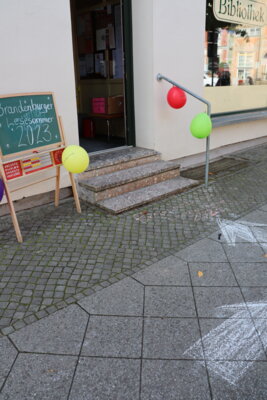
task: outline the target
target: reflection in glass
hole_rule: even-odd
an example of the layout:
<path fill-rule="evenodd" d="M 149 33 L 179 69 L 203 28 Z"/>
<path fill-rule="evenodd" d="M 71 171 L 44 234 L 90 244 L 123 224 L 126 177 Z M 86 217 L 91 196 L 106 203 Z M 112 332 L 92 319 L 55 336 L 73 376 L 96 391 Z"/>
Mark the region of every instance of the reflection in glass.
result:
<path fill-rule="evenodd" d="M 217 20 L 213 13 L 213 1 L 207 0 L 206 17 L 206 24 L 205 47 L 204 86 L 222 86 L 261 85 L 267 85 L 267 26 L 258 27 L 246 25 L 241 25 Z"/>

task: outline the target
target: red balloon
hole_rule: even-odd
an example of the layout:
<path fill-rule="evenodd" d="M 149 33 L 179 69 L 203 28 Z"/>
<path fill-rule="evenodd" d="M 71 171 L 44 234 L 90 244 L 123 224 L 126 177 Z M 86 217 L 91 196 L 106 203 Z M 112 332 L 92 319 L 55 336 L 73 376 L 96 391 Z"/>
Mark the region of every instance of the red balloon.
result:
<path fill-rule="evenodd" d="M 185 92 L 181 89 L 175 86 L 168 91 L 167 98 L 168 104 L 173 108 L 177 109 L 181 108 L 185 105 L 187 100 Z"/>

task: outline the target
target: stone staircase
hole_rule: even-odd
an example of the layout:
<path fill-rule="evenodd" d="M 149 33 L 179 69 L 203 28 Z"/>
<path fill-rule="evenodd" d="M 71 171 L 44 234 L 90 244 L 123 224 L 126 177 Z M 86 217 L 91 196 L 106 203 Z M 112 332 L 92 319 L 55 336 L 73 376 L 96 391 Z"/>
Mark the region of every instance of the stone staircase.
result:
<path fill-rule="evenodd" d="M 79 176 L 78 185 L 79 194 L 81 199 L 97 206 L 111 213 L 116 214 L 123 212 L 185 190 L 198 184 L 198 181 L 181 177 L 180 174 L 180 165 L 175 161 L 162 161 L 158 152 L 147 149 L 128 147 L 91 155 L 89 169 Z"/>

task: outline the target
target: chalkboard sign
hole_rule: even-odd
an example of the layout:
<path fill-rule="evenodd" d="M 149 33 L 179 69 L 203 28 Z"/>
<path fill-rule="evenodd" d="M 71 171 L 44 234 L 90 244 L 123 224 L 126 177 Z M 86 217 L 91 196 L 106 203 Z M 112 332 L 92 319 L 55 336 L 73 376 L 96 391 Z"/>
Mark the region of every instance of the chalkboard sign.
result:
<path fill-rule="evenodd" d="M 29 94 L 5 96 L 0 96 L 0 152 L 4 156 L 22 152 L 61 142 L 62 140 L 58 124 L 54 101 L 52 93 L 40 93 L 36 94 Z"/>
<path fill-rule="evenodd" d="M 55 206 L 59 205 L 60 183 L 60 169 L 62 165 L 62 154 L 66 146 L 64 131 L 61 117 L 57 115 L 53 95 L 50 91 L 46 93 L 35 93 L 19 94 L 0 96 L 0 177 L 3 181 L 5 189 L 5 194 L 9 207 L 18 242 L 23 241 L 12 198 L 12 192 L 38 183 L 45 182 L 51 179 L 55 179 Z M 23 179 L 32 174 L 36 174 L 36 179 L 25 186 L 19 186 L 9 190 L 9 182 L 12 180 Z M 81 214 L 81 209 L 75 181 L 73 174 L 69 172 L 70 179 L 77 210 Z M 56 171 L 56 176 L 47 176 L 42 179 L 37 180 L 37 176 L 45 170 L 55 167 Z"/>

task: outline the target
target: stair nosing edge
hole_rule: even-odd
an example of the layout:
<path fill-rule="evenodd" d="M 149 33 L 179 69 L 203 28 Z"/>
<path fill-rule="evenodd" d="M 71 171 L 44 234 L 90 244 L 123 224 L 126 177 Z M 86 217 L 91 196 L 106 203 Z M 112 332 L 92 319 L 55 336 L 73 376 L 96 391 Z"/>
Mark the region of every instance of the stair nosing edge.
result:
<path fill-rule="evenodd" d="M 178 188 L 174 189 L 166 194 L 162 194 L 152 199 L 148 199 L 140 203 L 133 204 L 129 207 L 116 212 L 116 211 L 109 209 L 103 205 L 103 202 L 107 201 L 112 199 L 105 199 L 95 203 L 95 205 L 99 207 L 104 210 L 113 214 L 118 214 L 124 212 L 129 211 L 135 208 L 136 207 L 140 207 L 143 205 L 151 203 L 155 201 L 161 200 L 161 199 L 175 194 L 178 193 L 184 189 L 190 189 L 199 184 L 199 182 L 200 181 L 187 178 L 181 177 L 183 179 L 192 181 L 192 183 L 185 188 Z M 121 196 L 125 196 L 122 194 L 111 198 L 113 199 L 117 198 Z M 137 190 L 141 190 L 146 188 L 142 188 L 140 189 L 135 189 Z M 131 191 L 135 193 L 135 190 Z M 178 179 L 176 178 L 171 178 L 174 179 Z M 130 193 L 132 192 L 127 192 Z"/>
<path fill-rule="evenodd" d="M 118 161 L 114 163 L 108 163 L 104 165 L 100 165 L 95 167 L 91 169 L 89 164 L 89 169 L 84 172 L 89 172 L 91 171 L 100 169 L 109 167 L 114 165 L 123 164 L 136 160 L 139 160 L 149 158 L 156 156 L 159 156 L 160 158 L 160 153 L 156 152 L 153 154 L 147 155 L 143 156 L 145 155 L 139 157 L 135 157 L 127 160 L 118 160 Z"/>
<path fill-rule="evenodd" d="M 148 199 L 146 200 L 141 203 L 132 204 L 132 205 L 126 208 L 116 211 L 110 209 L 101 204 L 103 200 L 104 201 L 109 199 L 102 200 L 99 202 L 97 202 L 94 204 L 103 210 L 110 213 L 114 215 L 120 214 L 124 212 L 133 210 L 133 209 L 141 207 L 144 205 L 159 201 L 170 196 L 172 196 L 178 193 L 183 190 L 183 188 L 179 189 L 178 188 L 166 194 L 162 194 L 152 199 Z M 184 189 L 192 189 L 193 187 L 198 185 L 198 181 L 194 181 L 197 183 L 193 183 L 186 188 Z M 120 195 L 116 197 L 123 196 L 124 195 Z"/>
<path fill-rule="evenodd" d="M 81 181 L 79 181 L 79 185 L 80 185 L 96 193 L 98 193 L 106 190 L 116 188 L 114 187 L 120 186 L 140 180 L 151 177 L 156 176 L 160 174 L 172 171 L 179 170 L 180 172 L 180 165 L 176 165 L 178 166 L 169 166 L 162 170 L 157 172 L 152 171 L 142 176 L 132 178 L 124 181 L 118 182 L 99 188 L 94 187 L 87 184 Z"/>

